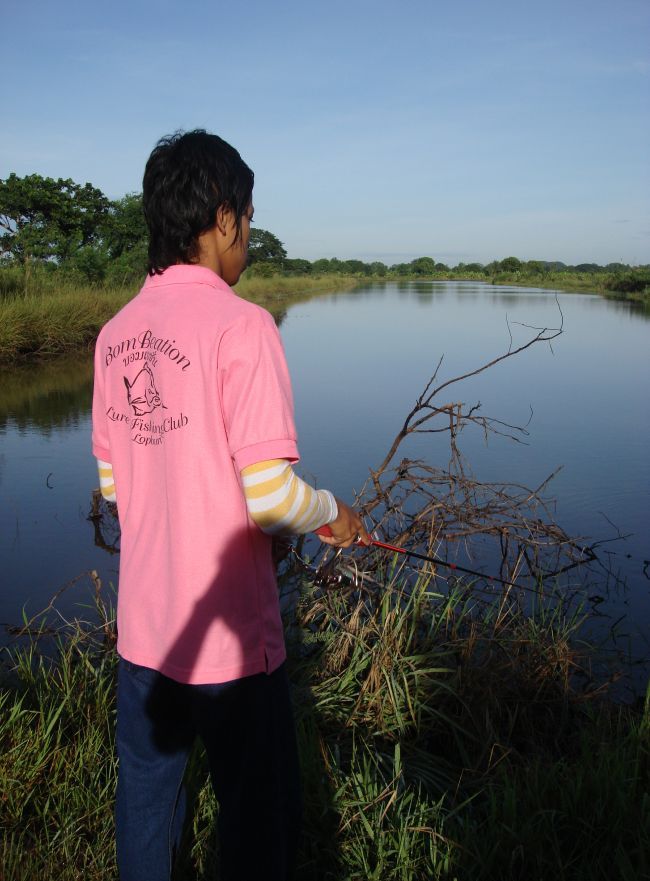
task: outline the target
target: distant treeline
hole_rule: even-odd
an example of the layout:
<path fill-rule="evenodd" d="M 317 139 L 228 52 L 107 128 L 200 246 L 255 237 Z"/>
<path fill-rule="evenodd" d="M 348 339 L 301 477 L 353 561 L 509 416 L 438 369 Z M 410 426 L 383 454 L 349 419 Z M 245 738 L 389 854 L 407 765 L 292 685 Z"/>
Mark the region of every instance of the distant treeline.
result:
<path fill-rule="evenodd" d="M 81 185 L 69 179 L 53 179 L 34 174 L 22 177 L 12 174 L 0 183 L 0 294 L 11 294 L 45 282 L 52 274 L 70 281 L 101 286 L 121 286 L 134 284 L 142 278 L 146 269 L 147 235 L 140 194 L 129 194 L 118 200 L 110 200 L 100 190 L 88 183 Z M 281 240 L 268 230 L 251 229 L 248 276 L 302 276 L 328 274 L 374 278 L 472 278 L 492 281 L 597 288 L 647 296 L 650 291 L 650 265 L 633 267 L 623 263 L 567 265 L 559 261 L 521 260 L 513 256 L 483 264 L 476 262 L 458 264 L 452 267 L 429 256 L 419 257 L 411 261 L 389 265 L 380 261 L 366 262 L 356 259 L 322 258 L 312 261 L 300 258 L 289 258 Z"/>

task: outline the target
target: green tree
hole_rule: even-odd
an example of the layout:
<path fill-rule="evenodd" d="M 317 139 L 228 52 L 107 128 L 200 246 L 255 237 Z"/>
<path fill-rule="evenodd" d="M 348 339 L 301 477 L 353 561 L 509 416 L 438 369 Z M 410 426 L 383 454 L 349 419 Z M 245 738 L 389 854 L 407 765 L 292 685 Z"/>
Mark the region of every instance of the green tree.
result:
<path fill-rule="evenodd" d="M 123 283 L 140 279 L 145 275 L 148 261 L 148 230 L 144 216 L 141 193 L 131 193 L 111 203 L 109 212 L 102 226 L 102 245 L 107 257 L 105 272 L 106 278 L 113 283 Z"/>
<path fill-rule="evenodd" d="M 62 266 L 64 272 L 73 276 L 80 276 L 83 281 L 98 283 L 105 280 L 109 266 L 109 258 L 106 249 L 98 244 L 88 244 L 78 249 Z"/>
<path fill-rule="evenodd" d="M 327 273 L 332 271 L 331 266 L 331 261 L 327 258 L 320 258 L 312 263 L 312 268 L 313 272 L 318 273 Z"/>
<path fill-rule="evenodd" d="M 419 257 L 410 262 L 410 269 L 412 274 L 420 276 L 429 276 L 434 274 L 436 269 L 435 261 L 430 257 Z"/>
<path fill-rule="evenodd" d="M 103 241 L 107 249 L 110 259 L 118 258 L 124 253 L 148 244 L 148 230 L 143 212 L 142 195 L 138 193 L 130 193 L 121 198 L 110 203 L 109 211 L 103 221 L 101 230 Z"/>
<path fill-rule="evenodd" d="M 248 255 L 248 262 L 250 266 L 262 263 L 270 264 L 279 269 L 283 266 L 283 262 L 287 255 L 283 244 L 275 235 L 268 231 L 260 228 L 256 228 L 250 230 L 250 235 Z"/>
<path fill-rule="evenodd" d="M 498 267 L 500 271 L 505 272 L 519 272 L 522 268 L 522 263 L 518 258 L 514 257 L 508 257 L 503 260 L 499 262 Z"/>
<path fill-rule="evenodd" d="M 0 228 L 2 232 L 0 243 L 3 253 L 24 266 L 27 271 L 33 261 L 56 260 L 60 265 L 71 260 L 79 252 L 97 243 L 101 238 L 102 225 L 109 211 L 109 201 L 100 190 L 88 183 L 81 185 L 71 180 L 45 178 L 36 174 L 20 177 L 13 173 L 6 180 L 0 180 Z"/>
<path fill-rule="evenodd" d="M 343 267 L 341 271 L 351 274 L 368 275 L 369 273 L 369 265 L 360 260 L 354 259 L 343 261 Z"/>
<path fill-rule="evenodd" d="M 298 258 L 293 259 L 285 259 L 284 261 L 283 268 L 284 272 L 302 275 L 311 274 L 312 270 L 312 263 L 306 259 Z"/>

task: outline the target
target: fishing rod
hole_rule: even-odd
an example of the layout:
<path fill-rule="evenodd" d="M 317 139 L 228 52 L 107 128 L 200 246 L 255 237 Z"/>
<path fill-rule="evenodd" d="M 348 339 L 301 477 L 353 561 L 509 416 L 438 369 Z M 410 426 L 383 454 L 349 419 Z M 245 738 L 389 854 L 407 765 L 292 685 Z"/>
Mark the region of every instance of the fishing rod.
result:
<path fill-rule="evenodd" d="M 371 545 L 380 548 L 403 555 L 416 558 L 424 561 L 429 562 L 460 572 L 512 587 L 520 587 L 516 583 L 494 576 L 461 566 L 455 563 L 441 559 L 436 556 L 429 556 L 374 539 L 371 535 L 370 540 Z M 317 535 L 327 536 L 331 536 L 332 532 L 328 525 L 324 525 L 315 531 Z M 358 546 L 366 546 L 359 536 L 356 537 L 354 544 Z"/>

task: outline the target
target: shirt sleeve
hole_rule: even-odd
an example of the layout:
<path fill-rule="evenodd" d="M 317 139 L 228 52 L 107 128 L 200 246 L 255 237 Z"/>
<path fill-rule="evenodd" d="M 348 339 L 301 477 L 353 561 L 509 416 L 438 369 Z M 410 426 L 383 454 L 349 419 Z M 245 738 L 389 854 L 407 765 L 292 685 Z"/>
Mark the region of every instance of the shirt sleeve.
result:
<path fill-rule="evenodd" d="M 116 493 L 112 465 L 109 463 L 98 459 L 97 461 L 101 495 L 108 501 L 116 503 Z"/>
<path fill-rule="evenodd" d="M 259 307 L 252 307 L 236 324 L 225 332 L 220 343 L 218 363 L 220 394 L 223 418 L 232 457 L 238 470 L 260 461 L 283 458 L 295 463 L 299 458 L 297 446 L 291 384 L 282 343 L 275 323 L 269 313 Z"/>
<path fill-rule="evenodd" d="M 104 380 L 104 371 L 101 362 L 99 337 L 95 348 L 94 369 L 94 379 L 92 413 L 92 450 L 95 457 L 106 463 L 112 462 L 109 446 L 105 401 Z"/>
<path fill-rule="evenodd" d="M 338 508 L 335 498 L 327 489 L 316 490 L 296 475 L 288 460 L 270 460 L 247 466 L 241 473 L 243 487 L 249 514 L 260 529 L 271 535 L 302 534 L 314 531 L 337 518 Z"/>

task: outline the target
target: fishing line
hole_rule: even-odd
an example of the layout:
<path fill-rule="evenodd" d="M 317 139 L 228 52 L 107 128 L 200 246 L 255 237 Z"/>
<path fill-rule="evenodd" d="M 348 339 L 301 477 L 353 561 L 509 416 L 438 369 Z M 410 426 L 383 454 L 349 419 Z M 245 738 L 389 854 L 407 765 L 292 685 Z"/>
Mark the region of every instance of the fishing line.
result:
<path fill-rule="evenodd" d="M 380 541 L 371 537 L 370 540 L 372 546 L 387 550 L 403 555 L 412 557 L 441 566 L 448 568 L 453 571 L 460 572 L 501 584 L 519 589 L 523 586 L 507 580 L 464 567 L 455 563 L 433 556 L 426 555 Z M 317 535 L 328 536 L 332 535 L 331 530 L 327 524 L 315 531 Z M 358 546 L 367 547 L 358 535 L 355 540 L 354 544 Z"/>

